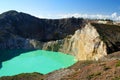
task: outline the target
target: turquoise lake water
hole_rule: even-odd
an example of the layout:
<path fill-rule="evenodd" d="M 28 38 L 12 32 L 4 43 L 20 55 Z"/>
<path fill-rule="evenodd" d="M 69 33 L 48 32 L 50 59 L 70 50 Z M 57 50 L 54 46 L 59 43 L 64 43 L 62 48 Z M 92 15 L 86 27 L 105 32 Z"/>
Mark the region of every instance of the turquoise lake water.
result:
<path fill-rule="evenodd" d="M 37 72 L 42 74 L 46 74 L 51 72 L 55 70 L 61 69 L 62 68 L 66 68 L 74 64 L 75 62 L 76 64 L 76 61 L 74 57 L 70 55 L 67 55 L 63 53 L 58 52 L 54 52 L 41 50 L 36 50 L 34 51 L 23 53 L 22 54 L 11 59 L 7 61 L 2 62 L 2 68 L 0 70 L 0 76 L 11 76 L 16 75 L 22 73 L 28 73 Z"/>

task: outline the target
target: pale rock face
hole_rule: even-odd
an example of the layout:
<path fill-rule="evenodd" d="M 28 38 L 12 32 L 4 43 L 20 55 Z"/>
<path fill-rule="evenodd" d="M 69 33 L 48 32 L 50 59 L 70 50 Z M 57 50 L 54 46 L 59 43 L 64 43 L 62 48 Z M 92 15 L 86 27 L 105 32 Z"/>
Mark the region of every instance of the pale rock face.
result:
<path fill-rule="evenodd" d="M 8 42 L 11 47 L 13 44 L 14 43 L 18 48 L 21 47 L 20 48 L 22 47 L 28 49 L 26 48 L 31 48 L 40 49 L 52 51 L 61 52 L 68 54 L 70 54 L 76 57 L 77 60 L 97 60 L 105 56 L 106 54 L 107 56 L 106 46 L 104 42 L 100 39 L 100 36 L 94 27 L 90 24 L 86 24 L 86 26 L 81 29 L 77 30 L 74 35 L 70 35 L 65 38 L 61 40 L 52 41 L 48 42 L 43 42 L 37 41 L 33 39 L 27 39 L 27 40 L 19 38 L 15 38 L 14 42 L 10 41 Z M 20 46 L 18 45 L 20 44 Z M 19 44 L 18 43 L 19 41 Z"/>
<path fill-rule="evenodd" d="M 81 29 L 76 31 L 74 35 L 69 35 L 69 37 L 64 38 L 66 39 L 60 40 L 52 41 L 45 43 L 44 44 L 42 49 L 46 50 L 55 51 L 64 52 L 62 53 L 70 54 L 76 57 L 77 60 L 97 60 L 107 55 L 106 46 L 104 42 L 100 39 L 100 36 L 94 27 L 95 26 L 93 26 L 90 24 L 86 24 L 86 26 Z"/>
<path fill-rule="evenodd" d="M 57 40 L 55 41 L 51 41 L 43 44 L 43 45 L 42 49 L 45 50 L 54 51 L 59 52 L 57 51 L 63 52 L 61 51 L 60 50 L 63 45 L 63 40 Z"/>
<path fill-rule="evenodd" d="M 98 60 L 100 58 L 105 57 L 103 56 L 107 55 L 106 49 L 106 45 L 101 40 L 99 35 L 95 28 L 89 24 L 88 23 L 85 27 L 80 30 L 77 30 L 70 40 L 68 48 L 68 52 L 69 50 L 71 54 L 75 56 L 78 60 Z"/>

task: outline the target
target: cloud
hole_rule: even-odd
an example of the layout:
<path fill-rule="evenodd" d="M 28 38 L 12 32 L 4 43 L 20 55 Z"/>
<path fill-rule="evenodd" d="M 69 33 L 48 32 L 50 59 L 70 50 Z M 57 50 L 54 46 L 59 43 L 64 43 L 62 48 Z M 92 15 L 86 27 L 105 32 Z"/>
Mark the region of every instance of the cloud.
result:
<path fill-rule="evenodd" d="M 116 18 L 117 17 L 117 13 L 115 11 L 111 16 L 112 18 Z"/>
<path fill-rule="evenodd" d="M 97 19 L 106 19 L 119 20 L 120 22 L 120 16 L 115 12 L 110 15 L 106 15 L 98 14 L 82 14 L 78 13 L 70 14 L 65 14 L 59 15 L 58 14 L 59 18 L 64 18 L 73 17 L 80 18 L 78 17 L 84 18 Z"/>
<path fill-rule="evenodd" d="M 54 14 L 41 15 L 37 15 L 36 17 L 43 18 L 53 19 L 66 18 L 73 17 L 80 18 L 84 18 L 97 19 L 110 19 L 118 21 L 120 21 L 120 15 L 117 14 L 117 12 L 115 12 L 110 15 L 96 14 L 86 14 L 74 13 L 70 14 L 72 13 L 64 14 L 58 14 L 54 15 L 56 14 L 52 15 Z"/>

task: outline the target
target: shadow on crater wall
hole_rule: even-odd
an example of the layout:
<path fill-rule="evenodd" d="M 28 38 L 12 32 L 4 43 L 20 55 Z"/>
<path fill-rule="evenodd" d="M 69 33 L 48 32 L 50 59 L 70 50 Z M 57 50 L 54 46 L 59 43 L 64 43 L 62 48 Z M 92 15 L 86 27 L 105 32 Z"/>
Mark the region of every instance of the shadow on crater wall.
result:
<path fill-rule="evenodd" d="M 5 61 L 9 60 L 17 56 L 18 56 L 23 53 L 33 51 L 36 49 L 15 49 L 13 50 L 0 50 L 0 69 L 2 66 L 2 62 Z"/>

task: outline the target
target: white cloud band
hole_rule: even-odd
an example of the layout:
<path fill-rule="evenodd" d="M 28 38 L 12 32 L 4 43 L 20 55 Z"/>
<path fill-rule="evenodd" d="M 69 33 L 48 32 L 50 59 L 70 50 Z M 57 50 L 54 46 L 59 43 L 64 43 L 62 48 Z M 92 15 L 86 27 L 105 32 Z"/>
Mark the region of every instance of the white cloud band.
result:
<path fill-rule="evenodd" d="M 120 22 L 120 16 L 115 12 L 110 15 L 106 15 L 98 14 L 89 15 L 91 14 L 81 14 L 77 13 L 71 14 L 63 14 L 58 16 L 59 18 L 63 18 L 74 17 L 78 18 L 79 17 L 84 18 L 97 19 L 106 19 L 119 20 Z"/>

